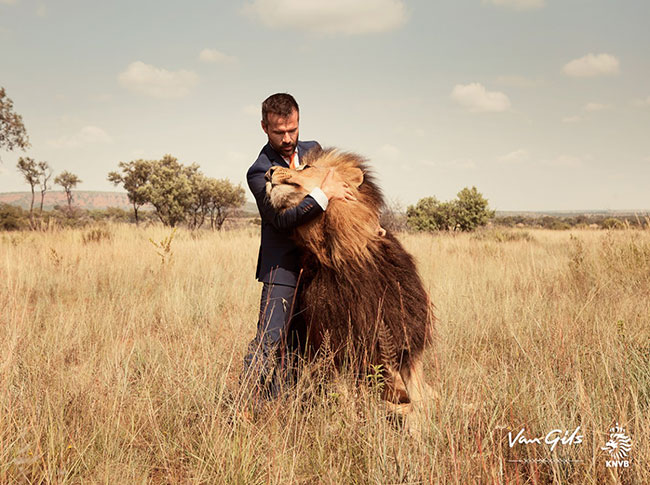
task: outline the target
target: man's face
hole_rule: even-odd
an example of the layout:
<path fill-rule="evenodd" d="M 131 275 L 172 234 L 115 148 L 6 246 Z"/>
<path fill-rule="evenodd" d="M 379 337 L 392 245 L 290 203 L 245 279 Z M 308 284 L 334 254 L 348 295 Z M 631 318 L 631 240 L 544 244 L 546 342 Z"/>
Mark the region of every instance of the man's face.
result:
<path fill-rule="evenodd" d="M 291 157 L 297 145 L 299 128 L 299 113 L 294 109 L 290 115 L 286 117 L 282 117 L 274 113 L 268 113 L 268 123 L 262 122 L 262 127 L 268 138 L 269 142 L 274 149 L 285 158 Z"/>

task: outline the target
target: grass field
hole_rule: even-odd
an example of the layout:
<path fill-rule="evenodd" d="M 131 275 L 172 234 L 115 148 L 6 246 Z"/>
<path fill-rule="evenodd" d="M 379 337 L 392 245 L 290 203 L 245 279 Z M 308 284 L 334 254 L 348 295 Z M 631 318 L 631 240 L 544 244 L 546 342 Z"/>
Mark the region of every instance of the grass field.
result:
<path fill-rule="evenodd" d="M 257 228 L 218 233 L 178 231 L 168 245 L 169 229 L 114 225 L 96 229 L 0 234 L 0 483 L 147 483 L 334 484 L 447 483 L 462 484 L 537 483 L 650 484 L 650 231 L 490 231 L 476 235 L 401 235 L 402 242 L 416 257 L 421 275 L 437 308 L 436 343 L 425 356 L 425 372 L 438 397 L 430 403 L 423 436 L 416 440 L 393 424 L 373 387 L 341 394 L 334 385 L 311 392 L 304 382 L 293 398 L 283 399 L 253 421 L 241 414 L 245 398 L 237 387 L 244 351 L 254 332 L 260 286 L 253 278 L 258 240 Z M 608 431 L 617 421 L 633 440 L 627 469 L 606 468 Z M 582 443 L 558 444 L 552 453 L 548 444 L 508 444 L 523 427 L 529 440 L 557 429 L 571 433 L 579 426 Z"/>

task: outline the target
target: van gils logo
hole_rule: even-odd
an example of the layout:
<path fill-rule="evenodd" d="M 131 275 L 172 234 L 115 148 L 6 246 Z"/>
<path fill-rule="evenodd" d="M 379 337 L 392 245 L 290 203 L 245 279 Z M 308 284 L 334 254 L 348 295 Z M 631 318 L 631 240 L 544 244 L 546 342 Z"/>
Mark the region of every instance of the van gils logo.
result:
<path fill-rule="evenodd" d="M 631 438 L 625 434 L 625 429 L 617 424 L 610 429 L 609 439 L 601 449 L 608 452 L 613 459 L 606 461 L 606 467 L 629 467 L 631 463 L 626 459 L 631 447 Z"/>
<path fill-rule="evenodd" d="M 563 445 L 572 445 L 582 443 L 584 436 L 579 434 L 580 426 L 577 426 L 570 435 L 570 430 L 555 429 L 542 436 L 531 438 L 527 438 L 525 435 L 525 428 L 522 428 L 513 439 L 512 432 L 508 432 L 508 439 L 509 447 L 511 448 L 516 444 L 526 445 L 533 444 L 540 444 L 544 443 L 550 445 L 550 450 L 553 451 L 559 443 Z"/>

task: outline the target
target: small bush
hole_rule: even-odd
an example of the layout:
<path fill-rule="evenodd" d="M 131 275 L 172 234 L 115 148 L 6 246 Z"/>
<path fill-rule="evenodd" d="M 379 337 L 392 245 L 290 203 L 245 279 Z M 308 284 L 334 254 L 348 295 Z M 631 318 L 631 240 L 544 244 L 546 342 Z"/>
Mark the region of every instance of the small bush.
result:
<path fill-rule="evenodd" d="M 82 234 L 82 239 L 84 244 L 97 243 L 105 240 L 109 242 L 112 238 L 112 233 L 105 228 L 101 227 L 96 227 L 89 230 Z"/>
<path fill-rule="evenodd" d="M 482 241 L 508 242 L 513 241 L 534 241 L 535 239 L 529 232 L 518 230 L 503 230 L 496 229 L 490 230 L 476 232 L 471 238 Z"/>
<path fill-rule="evenodd" d="M 620 220 L 616 218 L 611 217 L 602 221 L 601 226 L 602 228 L 607 229 L 624 229 L 626 228 L 626 224 Z"/>
<path fill-rule="evenodd" d="M 410 228 L 419 231 L 436 231 L 440 230 L 463 231 L 470 231 L 487 224 L 490 219 L 494 217 L 495 211 L 488 209 L 488 202 L 476 188 L 476 187 L 462 189 L 457 195 L 457 198 L 451 201 L 441 202 L 435 197 L 427 197 L 419 200 L 416 205 L 407 207 L 407 223 Z"/>
<path fill-rule="evenodd" d="M 20 230 L 29 228 L 28 212 L 19 207 L 8 204 L 0 204 L 0 230 L 11 231 Z"/>

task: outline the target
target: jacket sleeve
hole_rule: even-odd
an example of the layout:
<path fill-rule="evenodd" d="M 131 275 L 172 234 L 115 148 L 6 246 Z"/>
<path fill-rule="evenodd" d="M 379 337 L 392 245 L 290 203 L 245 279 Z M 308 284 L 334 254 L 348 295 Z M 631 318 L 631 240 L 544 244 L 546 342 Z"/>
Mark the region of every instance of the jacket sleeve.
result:
<path fill-rule="evenodd" d="M 278 212 L 270 203 L 266 195 L 266 181 L 264 177 L 266 172 L 263 167 L 253 166 L 247 175 L 247 179 L 249 187 L 255 198 L 262 220 L 270 222 L 276 229 L 283 230 L 289 230 L 301 225 L 313 219 L 324 211 L 312 196 L 307 195 L 298 206 Z"/>

